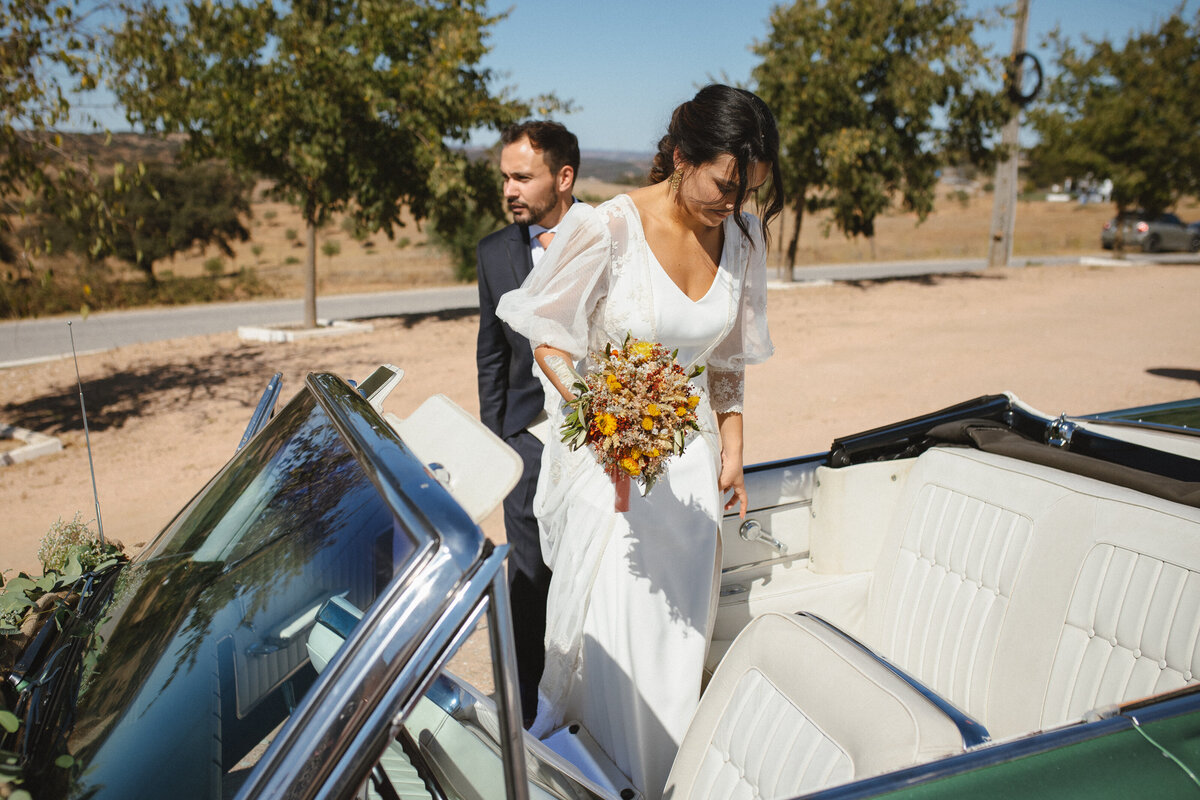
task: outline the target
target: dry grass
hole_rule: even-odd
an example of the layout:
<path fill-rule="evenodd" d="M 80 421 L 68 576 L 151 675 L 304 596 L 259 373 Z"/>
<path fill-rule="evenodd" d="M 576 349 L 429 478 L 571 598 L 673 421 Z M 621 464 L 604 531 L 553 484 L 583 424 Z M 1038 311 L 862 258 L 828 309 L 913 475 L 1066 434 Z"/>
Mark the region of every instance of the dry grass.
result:
<path fill-rule="evenodd" d="M 990 193 L 959 194 L 946 184 L 939 191 L 935 211 L 918 226 L 915 215 L 891 212 L 878 219 L 876 240 L 849 239 L 836 230 L 828 230 L 828 215 L 805 215 L 796 266 L 836 263 L 923 259 L 986 258 L 993 202 Z M 318 232 L 318 293 L 332 294 L 452 284 L 455 280 L 449 257 L 429 244 L 424 231 L 407 215 L 405 227 L 397 229 L 392 241 L 380 233 L 357 242 L 338 219 Z M 253 204 L 252 241 L 236 245 L 234 259 L 226 259 L 226 272 L 242 267 L 252 268 L 282 296 L 294 297 L 303 295 L 304 226 L 296 210 L 285 203 L 265 200 L 260 186 Z M 1085 205 L 1034 201 L 1018 203 L 1014 252 L 1017 257 L 1098 253 L 1101 225 L 1114 214 L 1111 204 Z M 197 250 L 157 266 L 159 273 L 167 269 L 179 276 L 205 275 L 205 262 L 219 254 Z M 787 210 L 774 225 L 769 266 L 780 267 L 795 220 Z M 584 178 L 577 183 L 576 195 L 592 202 L 609 198 L 630 187 Z M 1186 220 L 1200 217 L 1200 204 L 1189 200 L 1176 211 Z M 340 251 L 331 257 L 320 251 L 325 242 L 335 242 Z"/>

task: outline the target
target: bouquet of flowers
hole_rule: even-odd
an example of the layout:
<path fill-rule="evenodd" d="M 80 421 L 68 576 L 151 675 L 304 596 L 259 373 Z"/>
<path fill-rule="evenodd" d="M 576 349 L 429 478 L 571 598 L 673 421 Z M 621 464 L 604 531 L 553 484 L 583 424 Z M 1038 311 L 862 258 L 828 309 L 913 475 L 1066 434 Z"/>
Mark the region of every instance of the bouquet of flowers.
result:
<path fill-rule="evenodd" d="M 561 427 L 562 441 L 574 449 L 590 444 L 599 460 L 613 478 L 617 489 L 617 511 L 627 510 L 629 478 L 635 478 L 642 482 L 645 495 L 667 467 L 667 459 L 683 452 L 687 431 L 700 429 L 695 411 L 700 397 L 689 381 L 702 374 L 704 367 L 695 367 L 689 374 L 675 361 L 678 351 L 670 352 L 661 344 L 637 339 L 628 334 L 622 346 L 609 345 L 605 352 L 592 354 L 593 368 L 585 378 L 577 376 L 572 388 L 577 397 L 567 404 L 572 408 Z"/>

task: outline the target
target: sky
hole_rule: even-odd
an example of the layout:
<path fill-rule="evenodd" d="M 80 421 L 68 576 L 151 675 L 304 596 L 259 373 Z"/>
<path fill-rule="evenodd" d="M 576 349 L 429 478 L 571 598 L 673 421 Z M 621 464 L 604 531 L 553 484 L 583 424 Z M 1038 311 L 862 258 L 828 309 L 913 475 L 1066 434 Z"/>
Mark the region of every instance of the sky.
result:
<path fill-rule="evenodd" d="M 671 110 L 713 79 L 750 85 L 750 75 L 758 60 L 750 48 L 767 36 L 769 14 L 779 0 L 488 0 L 492 13 L 512 8 L 507 17 L 491 27 L 491 50 L 483 64 L 499 74 L 499 85 L 511 87 L 517 96 L 527 98 L 550 92 L 581 107 L 576 113 L 554 116 L 577 134 L 582 150 L 610 150 L 651 153 L 665 129 Z M 1039 46 L 1044 36 L 1058 24 L 1070 40 L 1079 44 L 1082 35 L 1122 42 L 1135 32 L 1153 29 L 1180 6 L 1179 0 L 1030 0 L 1028 47 L 1048 68 L 1052 53 Z M 1010 54 L 1013 34 L 1012 21 L 1006 21 L 989 31 L 986 41 L 998 55 Z M 998 17 L 997 8 L 1013 5 L 1009 0 L 966 0 L 969 10 Z M 1200 8 L 1200 0 L 1187 0 L 1184 13 L 1188 19 Z M 488 145 L 497 139 L 493 132 L 476 135 L 474 143 Z"/>
<path fill-rule="evenodd" d="M 514 96 L 527 99 L 551 93 L 574 104 L 577 112 L 553 115 L 577 134 L 582 150 L 652 154 L 674 107 L 690 98 L 699 87 L 715 79 L 750 86 L 750 75 L 758 60 L 750 48 L 767 36 L 769 15 L 777 0 L 487 0 L 491 14 L 509 13 L 490 28 L 490 51 L 482 64 L 495 73 L 494 91 L 505 86 Z M 1133 33 L 1154 29 L 1182 4 L 1179 0 L 1031 0 L 1027 49 L 1040 57 L 1045 68 L 1050 68 L 1053 54 L 1040 45 L 1046 34 L 1057 26 L 1075 44 L 1084 36 L 1123 42 Z M 1013 0 L 966 0 L 967 9 L 999 20 L 982 38 L 998 57 L 1011 53 L 1012 21 L 1000 21 L 998 9 L 1014 5 Z M 128 130 L 122 115 L 101 100 L 83 100 L 87 112 L 113 130 Z M 492 130 L 476 133 L 471 143 L 489 147 L 499 138 Z M 1188 19 L 1200 9 L 1200 0 L 1184 0 L 1182 7 Z"/>

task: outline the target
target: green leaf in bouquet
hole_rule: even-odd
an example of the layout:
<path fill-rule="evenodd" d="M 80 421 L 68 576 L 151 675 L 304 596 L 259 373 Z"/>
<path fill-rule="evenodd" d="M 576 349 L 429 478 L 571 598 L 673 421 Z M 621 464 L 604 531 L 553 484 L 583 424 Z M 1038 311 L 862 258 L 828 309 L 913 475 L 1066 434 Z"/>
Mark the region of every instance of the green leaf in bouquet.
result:
<path fill-rule="evenodd" d="M 697 377 L 701 375 L 705 370 L 705 366 L 701 365 L 698 365 L 693 368 L 692 372 L 688 376 L 689 380 Z"/>

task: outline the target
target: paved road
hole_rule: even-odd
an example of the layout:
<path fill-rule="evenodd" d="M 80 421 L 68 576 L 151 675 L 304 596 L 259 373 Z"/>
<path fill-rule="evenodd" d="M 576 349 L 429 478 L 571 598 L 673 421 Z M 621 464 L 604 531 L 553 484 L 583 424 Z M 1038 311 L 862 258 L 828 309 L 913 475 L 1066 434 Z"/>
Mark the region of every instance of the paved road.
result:
<path fill-rule="evenodd" d="M 85 321 L 79 315 L 0 323 L 0 368 L 70 355 L 70 335 L 66 321 L 71 320 L 78 353 L 101 351 L 131 344 L 229 331 L 245 325 L 267 325 L 296 322 L 304 316 L 300 299 L 211 304 L 90 314 Z M 478 308 L 477 288 L 473 285 L 453 287 L 318 297 L 318 317 L 344 320 Z M 983 258 L 936 261 L 907 261 L 808 266 L 797 270 L 797 278 L 808 284 L 813 282 L 892 279 L 984 270 L 987 264 Z M 1080 264 L 1079 256 L 1016 259 L 1013 266 L 1068 264 Z M 1128 263 L 1196 261 L 1195 255 L 1131 257 Z"/>
<path fill-rule="evenodd" d="M 302 300 L 276 300 L 212 304 L 94 313 L 84 319 L 78 315 L 0 323 L 0 368 L 71 355 L 71 343 L 67 321 L 72 322 L 76 350 L 80 353 L 101 351 L 130 344 L 230 331 L 246 325 L 268 325 L 299 322 L 303 317 Z M 365 294 L 318 297 L 318 318 L 343 320 L 477 308 L 478 294 L 475 285 Z"/>

